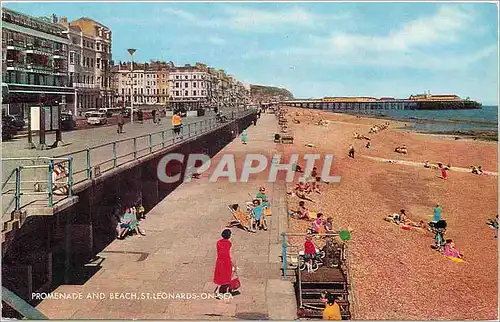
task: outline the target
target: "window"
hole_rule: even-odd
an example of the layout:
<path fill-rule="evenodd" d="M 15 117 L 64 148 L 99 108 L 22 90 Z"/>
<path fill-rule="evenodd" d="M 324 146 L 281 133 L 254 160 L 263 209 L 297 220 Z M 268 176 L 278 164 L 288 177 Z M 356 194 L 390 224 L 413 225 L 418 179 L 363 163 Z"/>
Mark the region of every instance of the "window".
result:
<path fill-rule="evenodd" d="M 166 94 L 165 87 L 162 91 L 162 94 L 165 95 Z"/>
<path fill-rule="evenodd" d="M 178 88 L 180 87 L 179 84 L 180 86 L 179 82 L 176 82 L 175 87 Z"/>
<path fill-rule="evenodd" d="M 179 79 L 179 77 L 180 76 L 176 75 L 176 79 Z"/>
<path fill-rule="evenodd" d="M 99 51 L 100 51 L 100 43 L 96 43 L 96 50 Z"/>
<path fill-rule="evenodd" d="M 186 76 L 185 74 L 185 79 L 189 79 L 187 74 Z"/>
<path fill-rule="evenodd" d="M 137 89 L 134 89 L 134 95 L 137 95 Z"/>
<path fill-rule="evenodd" d="M 70 60 L 70 64 L 73 65 L 74 65 L 75 61 L 75 54 L 74 52 L 70 52 L 70 58 L 69 56 Z"/>
<path fill-rule="evenodd" d="M 185 82 L 185 88 L 188 88 L 188 84 L 189 83 Z"/>
<path fill-rule="evenodd" d="M 122 89 L 122 95 L 126 94 L 125 93 L 125 89 L 123 87 Z"/>
<path fill-rule="evenodd" d="M 185 96 L 189 96 L 188 91 L 185 91 Z"/>
<path fill-rule="evenodd" d="M 179 96 L 179 91 L 175 91 L 175 95 L 178 96 Z"/>
<path fill-rule="evenodd" d="M 100 61 L 101 63 L 100 59 L 101 58 L 96 58 L 96 68 L 100 69 L 100 64 L 101 66 Z"/>
<path fill-rule="evenodd" d="M 193 75 L 193 79 L 196 79 L 196 75 Z"/>
<path fill-rule="evenodd" d="M 196 96 L 197 95 L 197 91 L 193 91 L 193 96 Z"/>
<path fill-rule="evenodd" d="M 150 90 L 148 88 L 147 90 L 147 95 L 151 94 L 150 93 Z"/>
<path fill-rule="evenodd" d="M 193 88 L 194 86 L 196 89 L 197 85 L 196 87 L 197 83 L 195 81 L 193 84 Z"/>
<path fill-rule="evenodd" d="M 143 95 L 143 88 L 141 88 L 140 91 L 141 95 Z"/>

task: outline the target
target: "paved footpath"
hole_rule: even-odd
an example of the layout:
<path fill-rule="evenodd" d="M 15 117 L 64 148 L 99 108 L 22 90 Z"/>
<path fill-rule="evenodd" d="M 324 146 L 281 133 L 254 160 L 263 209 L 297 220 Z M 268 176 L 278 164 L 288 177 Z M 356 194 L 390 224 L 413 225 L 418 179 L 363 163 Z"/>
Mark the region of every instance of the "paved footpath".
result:
<path fill-rule="evenodd" d="M 141 222 L 141 227 L 147 232 L 145 237 L 134 236 L 112 242 L 99 256 L 106 259 L 101 264 L 102 268 L 83 285 L 62 285 L 55 292 L 81 292 L 83 300 L 44 300 L 36 307 L 51 319 L 212 319 L 218 320 L 239 319 L 295 319 L 296 306 L 292 283 L 280 280 L 279 245 L 279 234 L 284 224 L 281 219 L 285 216 L 283 204 L 285 196 L 284 185 L 267 183 L 265 176 L 251 177 L 248 183 L 231 183 L 226 180 L 221 180 L 215 183 L 208 182 L 208 174 L 203 174 L 200 179 L 184 183 L 147 213 L 147 218 Z M 154 294 L 159 292 L 176 293 L 213 293 L 215 286 L 212 281 L 216 258 L 216 243 L 220 238 L 220 234 L 231 217 L 227 205 L 233 203 L 243 204 L 250 199 L 248 193 L 255 194 L 261 184 L 267 188 L 273 208 L 273 215 L 269 217 L 270 231 L 260 231 L 255 234 L 245 232 L 237 228 L 232 228 L 233 257 L 238 267 L 242 293 L 229 300 L 203 299 L 194 300 L 170 299 L 110 299 L 109 293 L 121 292 Z M 213 158 L 213 162 L 221 158 L 221 154 L 232 153 L 236 155 L 237 162 L 247 153 L 264 153 L 268 155 L 277 148 L 272 139 L 277 127 L 274 115 L 263 115 L 256 126 L 251 126 L 248 130 L 249 144 L 244 146 L 238 137 Z M 106 299 L 86 299 L 87 295 L 100 292 L 105 293 Z M 137 261 L 140 255 L 125 252 L 145 252 L 149 254 L 145 260 Z"/>

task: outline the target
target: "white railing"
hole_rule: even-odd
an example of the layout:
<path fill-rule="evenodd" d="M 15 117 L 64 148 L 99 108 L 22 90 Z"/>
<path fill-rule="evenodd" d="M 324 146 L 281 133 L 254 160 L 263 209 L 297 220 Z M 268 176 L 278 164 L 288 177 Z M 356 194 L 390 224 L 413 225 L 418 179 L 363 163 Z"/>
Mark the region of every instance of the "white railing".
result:
<path fill-rule="evenodd" d="M 73 87 L 76 88 L 93 88 L 91 89 L 99 88 L 99 84 L 93 84 L 77 83 L 73 83 Z"/>

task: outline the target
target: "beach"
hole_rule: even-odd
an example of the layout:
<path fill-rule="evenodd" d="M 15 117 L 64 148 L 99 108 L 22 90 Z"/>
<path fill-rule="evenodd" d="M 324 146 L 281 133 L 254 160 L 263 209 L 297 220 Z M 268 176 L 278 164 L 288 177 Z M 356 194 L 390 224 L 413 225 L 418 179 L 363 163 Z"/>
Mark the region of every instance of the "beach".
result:
<path fill-rule="evenodd" d="M 397 129 L 405 126 L 402 122 L 312 110 L 288 108 L 288 125 L 294 136 L 294 145 L 285 145 L 285 154 L 298 153 L 330 153 L 334 155 L 333 173 L 341 176 L 341 183 L 322 184 L 322 194 L 310 195 L 317 203 L 305 202 L 309 209 L 333 218 L 334 228 L 349 227 L 352 231 L 352 240 L 348 242 L 355 303 L 355 319 L 416 320 L 498 319 L 498 241 L 486 222 L 498 214 L 498 177 L 494 175 L 474 175 L 464 169 L 480 164 L 485 171 L 498 172 L 497 142 L 464 139 L 458 140 L 448 136 L 428 135 Z M 465 257 L 465 263 L 455 263 L 430 248 L 434 235 L 428 232 L 416 229 L 408 231 L 382 219 L 404 208 L 412 221 L 430 221 L 436 204 L 442 207 L 442 218 L 448 221 L 447 238 L 451 238 Z M 440 179 L 441 171 L 422 167 L 425 162 L 451 164 L 447 180 Z M 305 232 L 308 223 L 290 218 L 290 231 Z M 376 134 L 368 134 L 371 126 L 388 121 L 389 128 Z M 353 140 L 353 131 L 368 136 L 374 149 L 366 149 L 367 140 Z M 296 208 L 299 200 L 296 196 L 288 196 L 288 207 Z M 394 152 L 395 147 L 405 144 L 409 153 L 405 155 Z M 350 143 L 355 147 L 355 159 L 347 156 Z M 319 119 L 328 120 L 328 126 L 314 125 Z M 291 243 L 303 244 L 303 240 L 292 240 Z M 294 117 L 300 124 L 292 123 Z M 315 147 L 305 147 L 310 143 Z M 383 160 L 397 161 L 392 163 Z"/>

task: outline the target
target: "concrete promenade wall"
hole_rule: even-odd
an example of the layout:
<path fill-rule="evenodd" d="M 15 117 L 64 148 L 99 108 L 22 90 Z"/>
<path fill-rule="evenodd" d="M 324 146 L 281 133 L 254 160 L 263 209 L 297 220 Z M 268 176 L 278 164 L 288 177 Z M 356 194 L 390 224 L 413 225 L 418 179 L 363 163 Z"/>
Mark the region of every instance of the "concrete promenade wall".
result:
<path fill-rule="evenodd" d="M 147 212 L 176 188 L 181 183 L 167 184 L 161 183 L 157 178 L 157 163 L 166 153 L 178 153 L 186 155 L 190 153 L 204 153 L 213 156 L 236 137 L 244 129 L 250 125 L 254 116 L 251 114 L 241 119 L 227 123 L 227 125 L 215 131 L 158 152 L 110 171 L 95 179 L 81 184 L 74 189 L 79 198 L 78 203 L 52 216 L 42 216 L 30 217 L 11 239 L 2 259 L 2 284 L 29 302 L 36 304 L 31 298 L 31 293 L 48 291 L 68 281 L 74 268 L 79 267 L 91 260 L 115 238 L 115 228 L 118 222 L 117 215 L 126 207 L 132 206 L 136 201 L 142 201 Z M 172 174 L 179 173 L 184 174 L 185 166 L 167 169 Z M 84 281 L 94 273 L 90 270 L 87 276 L 76 277 Z M 75 276 L 70 279 L 75 280 Z"/>

